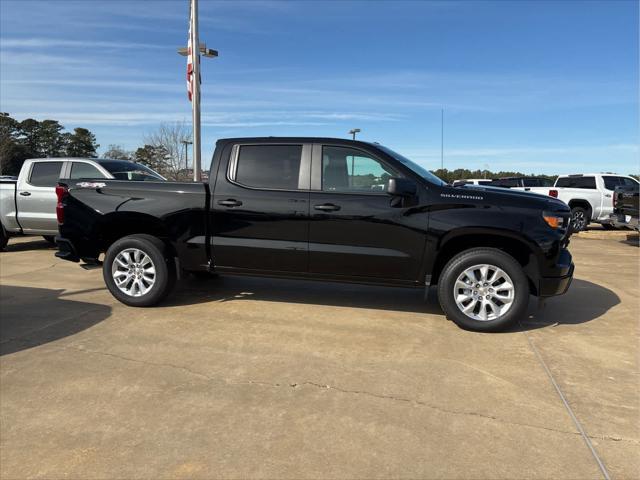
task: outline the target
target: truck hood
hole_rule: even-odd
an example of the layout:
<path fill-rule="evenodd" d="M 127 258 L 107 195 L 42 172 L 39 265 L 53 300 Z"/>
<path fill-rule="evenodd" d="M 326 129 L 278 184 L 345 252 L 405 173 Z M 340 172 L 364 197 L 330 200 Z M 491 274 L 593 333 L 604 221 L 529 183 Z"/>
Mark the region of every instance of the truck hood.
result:
<path fill-rule="evenodd" d="M 568 207 L 563 201 L 545 194 L 527 191 L 508 189 L 510 188 L 476 185 L 466 185 L 459 187 L 451 187 L 462 192 L 483 192 L 489 200 L 501 203 L 504 202 L 516 202 L 522 205 L 526 204 L 532 208 L 536 208 L 547 209 L 557 211 L 569 211 Z"/>

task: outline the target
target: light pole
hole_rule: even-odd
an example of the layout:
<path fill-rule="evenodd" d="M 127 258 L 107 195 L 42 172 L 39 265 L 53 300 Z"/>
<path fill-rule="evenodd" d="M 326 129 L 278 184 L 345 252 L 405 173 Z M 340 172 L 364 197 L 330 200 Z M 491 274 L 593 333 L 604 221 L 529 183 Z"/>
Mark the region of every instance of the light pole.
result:
<path fill-rule="evenodd" d="M 443 172 L 444 168 L 444 110 L 442 107 L 441 112 L 441 172 Z"/>
<path fill-rule="evenodd" d="M 204 43 L 200 45 L 198 30 L 198 0 L 190 0 L 191 15 L 190 16 L 190 31 L 189 46 L 198 46 L 195 48 L 184 47 L 177 50 L 180 55 L 191 57 L 192 73 L 191 81 L 192 87 L 192 110 L 193 132 L 193 168 L 194 174 L 193 179 L 196 183 L 201 180 L 201 155 L 200 102 L 200 54 L 206 57 L 217 57 L 218 53 L 216 50 L 208 49 Z"/>
<path fill-rule="evenodd" d="M 188 170 L 188 145 L 192 144 L 194 142 L 187 140 L 182 140 L 180 141 L 183 145 L 184 143 L 185 151 L 185 170 L 189 171 Z"/>
<path fill-rule="evenodd" d="M 349 134 L 353 135 L 352 136 L 352 139 L 355 140 L 356 138 L 356 134 L 361 132 L 361 129 L 357 128 L 356 128 L 349 130 Z"/>

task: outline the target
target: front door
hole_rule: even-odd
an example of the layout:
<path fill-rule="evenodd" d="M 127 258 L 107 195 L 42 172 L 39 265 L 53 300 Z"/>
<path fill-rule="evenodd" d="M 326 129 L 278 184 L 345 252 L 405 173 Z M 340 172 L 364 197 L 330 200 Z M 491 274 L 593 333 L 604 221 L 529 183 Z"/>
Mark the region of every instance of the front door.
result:
<path fill-rule="evenodd" d="M 30 170 L 24 178 L 19 181 L 16 198 L 19 223 L 25 233 L 32 233 L 56 235 L 58 228 L 56 210 L 57 198 L 55 192 L 55 188 L 60 177 L 63 161 L 38 161 L 32 163 Z"/>
<path fill-rule="evenodd" d="M 218 173 L 211 205 L 212 217 L 212 253 L 216 267 L 260 271 L 305 273 L 308 267 L 308 237 L 310 146 L 299 144 L 276 145 L 272 144 L 235 145 L 227 155 L 228 159 L 223 159 Z"/>
<path fill-rule="evenodd" d="M 309 272 L 344 277 L 363 277 L 393 281 L 417 281 L 426 239 L 427 216 L 418 209 L 407 207 L 386 193 L 387 182 L 390 177 L 403 177 L 400 173 L 372 154 L 351 147 L 324 145 L 314 146 L 313 169 L 314 175 L 321 175 L 320 191 L 312 191 L 310 196 L 309 259 Z"/>

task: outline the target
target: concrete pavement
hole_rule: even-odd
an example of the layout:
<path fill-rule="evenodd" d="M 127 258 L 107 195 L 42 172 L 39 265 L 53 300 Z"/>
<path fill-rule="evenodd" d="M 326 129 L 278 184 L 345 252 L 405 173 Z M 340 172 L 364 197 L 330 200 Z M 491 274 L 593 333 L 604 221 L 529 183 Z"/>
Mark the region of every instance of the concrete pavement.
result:
<path fill-rule="evenodd" d="M 323 283 L 228 277 L 208 281 L 184 280 L 163 307 L 137 310 L 117 303 L 104 288 L 100 270 L 87 271 L 53 257 L 53 250 L 37 239 L 14 239 L 0 258 L 0 478 L 605 478 L 636 478 L 640 469 L 640 445 L 638 397 L 638 248 L 613 235 L 608 238 L 573 238 L 571 249 L 577 265 L 576 279 L 567 295 L 549 300 L 541 311 L 533 300 L 523 327 L 501 335 L 464 332 L 444 318 L 432 291 L 425 303 L 422 291 Z"/>

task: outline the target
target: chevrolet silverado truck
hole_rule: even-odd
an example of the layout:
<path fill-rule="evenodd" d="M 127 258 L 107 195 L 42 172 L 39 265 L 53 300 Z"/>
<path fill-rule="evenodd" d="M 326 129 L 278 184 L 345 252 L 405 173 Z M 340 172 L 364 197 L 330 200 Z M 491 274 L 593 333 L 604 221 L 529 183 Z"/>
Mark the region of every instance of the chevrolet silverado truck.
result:
<path fill-rule="evenodd" d="M 102 266 L 105 284 L 116 299 L 130 306 L 153 306 L 169 293 L 179 272 L 188 271 L 203 277 L 212 273 L 321 280 L 420 288 L 437 285 L 439 302 L 447 316 L 463 328 L 481 331 L 500 330 L 525 317 L 530 294 L 546 297 L 565 293 L 571 283 L 574 267 L 568 247 L 570 210 L 562 201 L 546 196 L 484 186 L 453 187 L 405 157 L 377 143 L 327 138 L 265 138 L 219 139 L 212 160 L 208 183 L 145 182 L 138 184 L 105 179 L 86 181 L 62 180 L 57 188 L 58 258 Z"/>
<path fill-rule="evenodd" d="M 17 178 L 0 178 L 0 251 L 5 247 L 10 237 L 22 235 L 41 235 L 52 244 L 58 231 L 58 226 L 56 218 L 56 199 L 55 188 L 60 178 L 78 179 L 83 178 L 97 178 L 131 180 L 165 180 L 162 176 L 142 165 L 130 161 L 107 159 L 79 158 L 42 158 L 42 159 L 26 159 Z"/>
<path fill-rule="evenodd" d="M 595 174 L 584 174 L 562 175 L 557 178 L 553 187 L 516 187 L 514 188 L 535 193 L 547 194 L 563 201 L 571 208 L 572 218 L 571 223 L 574 231 L 581 231 L 586 229 L 589 223 L 593 222 L 601 224 L 606 230 L 615 228 L 610 216 L 613 211 L 614 203 L 614 191 L 617 186 L 633 187 L 638 185 L 638 181 L 631 177 L 609 173 L 597 173 Z"/>

